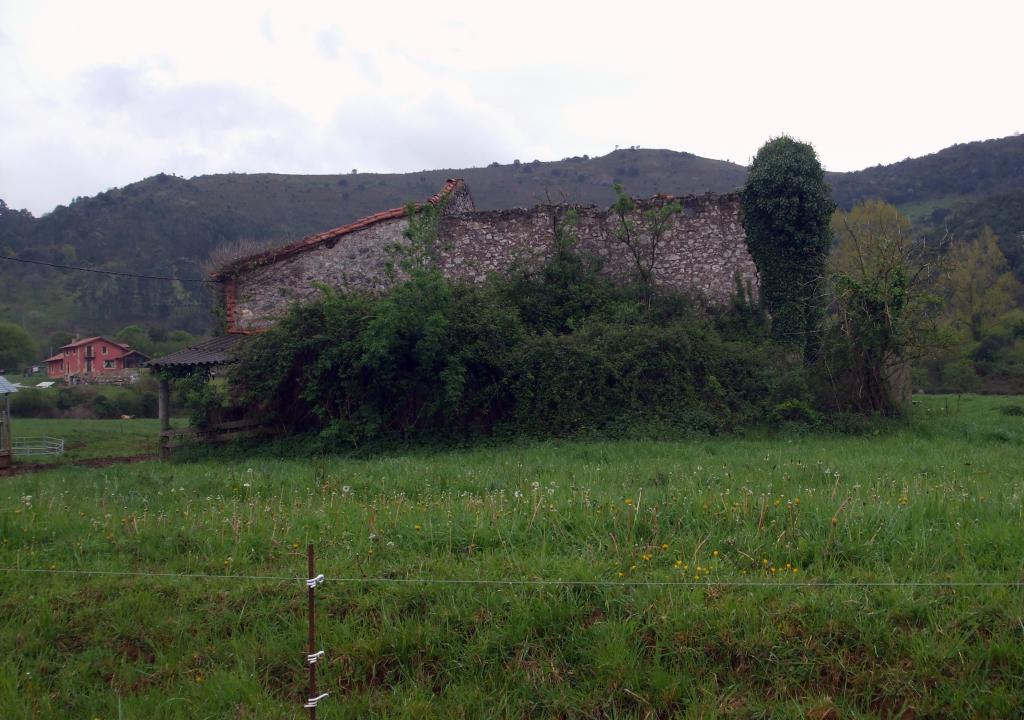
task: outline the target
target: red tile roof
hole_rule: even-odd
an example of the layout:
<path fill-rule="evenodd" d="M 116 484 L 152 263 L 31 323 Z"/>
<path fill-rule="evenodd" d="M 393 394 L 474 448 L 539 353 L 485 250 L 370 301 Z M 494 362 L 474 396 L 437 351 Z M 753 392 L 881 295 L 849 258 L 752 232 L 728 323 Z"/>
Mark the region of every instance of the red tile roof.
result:
<path fill-rule="evenodd" d="M 406 207 L 400 207 L 379 212 L 333 229 L 310 235 L 296 242 L 233 261 L 211 275 L 214 280 L 224 281 L 230 279 L 239 271 L 273 263 L 279 260 L 310 250 L 323 244 L 336 242 L 341 237 L 383 221 L 406 217 Z M 449 179 L 441 190 L 423 203 L 414 203 L 417 208 L 427 203 L 436 205 L 465 181 L 461 179 Z"/>
<path fill-rule="evenodd" d="M 95 336 L 73 341 L 73 342 L 63 346 L 60 349 L 72 348 L 96 341 L 101 340 L 111 345 L 120 347 L 126 350 L 130 349 L 128 345 L 114 341 L 102 336 Z"/>

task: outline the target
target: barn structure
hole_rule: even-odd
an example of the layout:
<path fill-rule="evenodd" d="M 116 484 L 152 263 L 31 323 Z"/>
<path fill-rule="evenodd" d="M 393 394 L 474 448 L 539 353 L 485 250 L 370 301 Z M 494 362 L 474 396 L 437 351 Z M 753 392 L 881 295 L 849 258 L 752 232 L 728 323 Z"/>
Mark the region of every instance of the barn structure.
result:
<path fill-rule="evenodd" d="M 759 274 L 748 249 L 740 216 L 739 193 L 676 197 L 660 196 L 638 201 L 629 218 L 593 205 L 538 205 L 531 209 L 477 211 L 466 182 L 454 178 L 425 203 L 441 208 L 437 226 L 436 252 L 439 269 L 450 279 L 473 282 L 518 266 L 539 266 L 557 250 L 559 234 L 567 228 L 572 235 L 576 252 L 601 258 L 604 273 L 627 281 L 636 275 L 634 250 L 644 254 L 657 284 L 681 290 L 714 304 L 726 304 L 736 296 L 737 280 L 755 296 L 759 290 Z M 408 209 L 393 208 L 286 245 L 237 259 L 221 268 L 212 278 L 221 283 L 224 316 L 228 333 L 259 331 L 269 327 L 295 302 L 315 297 L 320 286 L 382 291 L 395 281 L 395 249 L 407 243 Z M 682 211 L 672 215 L 655 243 L 651 236 L 651 211 L 676 202 Z M 627 226 L 635 233 L 633 247 L 623 241 L 623 228 Z"/>
<path fill-rule="evenodd" d="M 661 196 L 638 201 L 628 217 L 591 205 L 539 205 L 529 209 L 478 211 L 465 181 L 451 178 L 438 193 L 422 203 L 387 210 L 282 246 L 230 261 L 211 276 L 219 283 L 226 335 L 149 362 L 148 366 L 160 372 L 160 412 L 162 436 L 173 437 L 169 422 L 170 378 L 176 374 L 210 370 L 230 362 L 232 351 L 245 336 L 269 329 L 295 303 L 315 297 L 322 286 L 383 292 L 402 275 L 395 272 L 396 254 L 409 245 L 410 210 L 437 207 L 435 254 L 439 270 L 451 280 L 479 283 L 492 273 L 504 273 L 517 266 L 539 267 L 555 253 L 568 227 L 576 252 L 600 258 L 603 271 L 613 278 L 627 280 L 636 275 L 636 252 L 646 253 L 654 283 L 686 292 L 711 304 L 726 304 L 736 297 L 738 283 L 751 298 L 759 294 L 759 274 L 748 249 L 740 216 L 739 193 L 679 197 Z M 655 242 L 651 218 L 668 203 L 679 210 L 668 217 Z M 634 234 L 634 246 L 623 240 L 624 227 Z"/>

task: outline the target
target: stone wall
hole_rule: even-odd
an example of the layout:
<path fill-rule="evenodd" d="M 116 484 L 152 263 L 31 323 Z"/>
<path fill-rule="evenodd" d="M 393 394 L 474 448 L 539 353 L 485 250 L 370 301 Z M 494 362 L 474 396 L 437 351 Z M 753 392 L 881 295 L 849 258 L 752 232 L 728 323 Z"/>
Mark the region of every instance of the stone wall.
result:
<path fill-rule="evenodd" d="M 591 206 L 538 206 L 529 210 L 476 211 L 464 183 L 452 184 L 439 225 L 440 267 L 447 277 L 478 283 L 490 273 L 507 271 L 515 265 L 538 267 L 553 253 L 556 228 L 563 223 L 570 208 L 575 210 L 579 220 L 569 227 L 577 252 L 602 257 L 604 272 L 626 283 L 637 278 L 637 267 L 628 247 L 621 241 L 621 221 L 614 213 Z M 294 302 L 316 295 L 316 284 L 384 291 L 392 280 L 386 270 L 395 258 L 388 248 L 403 241 L 407 222 L 400 210 L 394 210 L 306 240 L 277 255 L 272 252 L 261 257 L 259 263 L 242 263 L 230 273 L 226 300 L 230 330 L 252 331 L 267 327 Z M 759 287 L 757 270 L 748 250 L 739 220 L 739 194 L 678 197 L 684 212 L 674 215 L 656 248 L 652 246 L 652 238 L 642 213 L 672 199 L 658 198 L 638 202 L 638 210 L 630 219 L 636 230 L 633 244 L 653 264 L 654 283 L 699 295 L 716 304 L 726 303 L 734 296 L 736 275 L 756 293 Z"/>
<path fill-rule="evenodd" d="M 572 207 L 577 213 L 577 224 L 565 226 L 574 238 L 576 252 L 602 257 L 604 271 L 625 283 L 637 279 L 638 271 L 633 255 L 621 238 L 621 219 L 614 213 L 591 206 L 538 206 L 530 210 L 521 209 L 448 215 L 442 219 L 439 234 L 446 249 L 441 264 L 446 276 L 478 282 L 491 272 L 503 272 L 516 263 L 536 267 L 549 257 L 554 248 L 556 228 L 565 221 L 567 211 Z M 684 212 L 674 216 L 656 245 L 643 216 L 645 211 L 671 201 L 667 197 L 638 202 L 638 211 L 629 219 L 635 227 L 633 245 L 653 268 L 654 283 L 699 295 L 714 303 L 726 303 L 734 297 L 736 273 L 755 293 L 759 286 L 757 270 L 746 245 L 745 234 L 739 219 L 739 195 L 680 197 Z"/>
<path fill-rule="evenodd" d="M 386 270 L 391 257 L 386 248 L 404 240 L 404 232 L 408 225 L 404 217 L 381 221 L 360 230 L 348 233 L 335 244 L 324 243 L 268 264 L 237 272 L 234 277 L 233 298 L 227 298 L 229 330 L 251 331 L 266 328 L 294 302 L 312 298 L 319 293 L 317 284 L 340 287 L 382 291 L 389 285 Z"/>

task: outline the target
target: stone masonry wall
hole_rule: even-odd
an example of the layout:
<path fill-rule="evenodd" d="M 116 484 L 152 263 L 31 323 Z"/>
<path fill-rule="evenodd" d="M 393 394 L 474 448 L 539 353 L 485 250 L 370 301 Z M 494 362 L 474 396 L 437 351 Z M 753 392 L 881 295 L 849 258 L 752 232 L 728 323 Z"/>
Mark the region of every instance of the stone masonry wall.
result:
<path fill-rule="evenodd" d="M 404 240 L 404 232 L 408 225 L 404 217 L 379 222 L 364 229 L 347 234 L 334 245 L 324 244 L 275 262 L 244 271 L 235 276 L 234 327 L 228 329 L 249 331 L 267 328 L 293 303 L 315 297 L 319 292 L 316 284 L 325 284 L 332 287 L 384 291 L 388 285 L 386 270 L 390 258 L 387 247 Z"/>
<path fill-rule="evenodd" d="M 317 295 L 316 283 L 383 292 L 391 281 L 386 270 L 393 258 L 387 248 L 403 241 L 407 222 L 402 216 L 381 220 L 347 233 L 332 242 L 323 243 L 269 263 L 234 273 L 233 330 L 256 330 L 267 327 L 294 302 Z M 676 288 L 703 297 L 713 304 L 726 304 L 734 296 L 736 276 L 756 294 L 759 288 L 757 269 L 749 253 L 739 218 L 739 194 L 679 197 L 684 211 L 673 217 L 656 252 L 650 254 L 654 261 L 654 281 L 657 285 Z M 447 202 L 439 225 L 440 269 L 450 278 L 479 283 L 490 273 L 507 271 L 515 264 L 538 268 L 554 249 L 556 226 L 564 221 L 569 206 L 542 205 L 529 210 L 474 211 L 471 197 L 462 185 Z M 591 206 L 575 206 L 579 220 L 572 228 L 577 252 L 602 257 L 604 272 L 626 283 L 637 278 L 636 264 L 620 238 L 620 220 L 614 213 Z M 642 212 L 669 199 L 657 198 L 638 202 L 638 212 L 630 219 L 636 224 L 639 248 L 649 253 L 651 240 Z"/>

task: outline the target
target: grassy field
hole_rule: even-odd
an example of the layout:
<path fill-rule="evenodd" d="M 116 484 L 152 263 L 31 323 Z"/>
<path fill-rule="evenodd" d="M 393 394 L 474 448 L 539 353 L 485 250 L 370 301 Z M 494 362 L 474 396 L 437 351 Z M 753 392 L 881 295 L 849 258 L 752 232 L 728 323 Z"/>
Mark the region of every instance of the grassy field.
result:
<path fill-rule="evenodd" d="M 1024 586 L 1024 545 L 1024 398 L 924 398 L 910 423 L 876 435 L 719 438 L 681 442 L 556 442 L 371 458 L 261 459 L 58 469 L 0 480 L 0 566 L 44 572 L 4 572 L 0 589 L 0 716 L 7 718 L 297 718 L 304 695 L 305 590 L 303 581 L 283 579 L 305 575 L 305 544 L 313 541 L 327 582 L 319 591 L 319 639 L 328 656 L 321 668 L 321 718 L 407 717 L 722 718 L 1016 717 L 1024 694 Z M 64 574 L 73 569 L 213 575 L 199 578 Z M 452 580 L 542 581 L 535 584 L 456 583 Z"/>
<path fill-rule="evenodd" d="M 158 454 L 159 421 L 154 419 L 110 420 L 73 420 L 14 418 L 12 424 L 13 438 L 23 438 L 47 436 L 65 440 L 65 453 L 61 456 L 34 456 L 18 458 L 18 462 L 36 464 L 42 463 L 71 462 L 90 459 Z M 177 427 L 186 424 L 185 419 L 174 419 L 173 425 Z"/>

